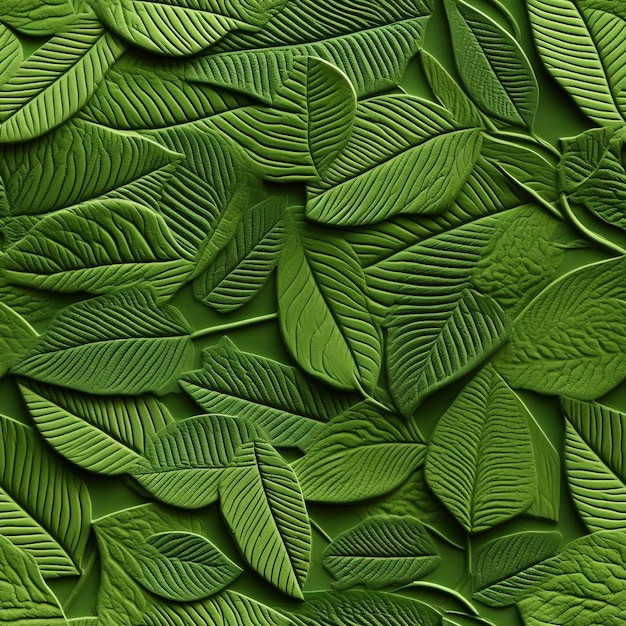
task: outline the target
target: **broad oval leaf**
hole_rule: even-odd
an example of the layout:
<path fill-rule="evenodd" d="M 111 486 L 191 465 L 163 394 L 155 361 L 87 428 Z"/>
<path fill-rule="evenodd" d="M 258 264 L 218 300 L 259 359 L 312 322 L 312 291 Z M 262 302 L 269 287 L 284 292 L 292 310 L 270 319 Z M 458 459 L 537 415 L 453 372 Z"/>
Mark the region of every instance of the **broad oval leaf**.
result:
<path fill-rule="evenodd" d="M 68 387 L 81 391 L 104 395 L 125 394 L 131 395 L 160 390 L 171 384 L 182 370 L 189 369 L 193 355 L 189 327 L 176 308 L 169 306 L 158 307 L 154 294 L 149 291 L 133 289 L 105 295 L 68 306 L 54 318 L 36 345 L 15 368 L 13 372 L 39 381 Z"/>
<path fill-rule="evenodd" d="M 440 558 L 422 523 L 410 516 L 377 515 L 367 519 L 338 536 L 323 552 L 323 564 L 333 575 L 337 581 L 332 586 L 339 588 L 362 584 L 369 588 L 380 588 L 392 585 L 399 586 L 420 578 L 427 574 L 439 564 Z"/>
<path fill-rule="evenodd" d="M 534 473 L 532 444 L 524 406 L 489 364 L 479 372 L 462 391 L 439 421 L 429 443 L 425 468 L 428 485 L 468 533 L 483 532 L 524 512 L 530 505 L 535 493 L 535 480 L 528 480 Z"/>
<path fill-rule="evenodd" d="M 244 558 L 256 572 L 285 594 L 303 600 L 302 588 L 307 576 L 311 552 L 311 528 L 304 500 L 295 473 L 269 443 L 251 442 L 241 446 L 228 473 L 220 484 L 219 491 L 221 512 Z"/>
<path fill-rule="evenodd" d="M 84 105 L 99 86 L 108 70 L 124 50 L 124 46 L 96 20 L 84 19 L 72 25 L 72 30 L 55 36 L 34 52 L 11 78 L 0 87 L 0 142 L 13 142 L 29 140 L 42 135 L 66 121 Z"/>
<path fill-rule="evenodd" d="M 304 456 L 296 460 L 292 465 L 298 477 L 306 500 L 315 502 L 346 503 L 372 498 L 388 492 L 399 486 L 424 461 L 425 445 L 419 432 L 412 422 L 406 423 L 398 416 L 375 409 L 362 403 L 331 420 L 315 443 Z"/>
<path fill-rule="evenodd" d="M 143 454 L 148 439 L 174 420 L 165 406 L 154 397 L 103 397 L 90 395 L 39 383 L 20 384 L 20 390 L 29 411 L 40 433 L 49 445 L 70 461 L 89 471 L 109 475 L 125 474 L 146 464 Z"/>
<path fill-rule="evenodd" d="M 18 313 L 13 309 L 0 301 L 0 377 L 4 376 L 11 368 L 17 364 L 36 342 L 38 335 L 34 328 Z"/>
<path fill-rule="evenodd" d="M 516 320 L 509 342 L 498 355 L 494 365 L 511 385 L 543 393 L 566 395 L 583 400 L 591 400 L 606 393 L 626 377 L 626 338 L 621 328 L 626 310 L 626 259 L 619 257 L 579 268 L 558 279 L 541 292 Z M 586 337 L 582 344 L 580 337 Z"/>
<path fill-rule="evenodd" d="M 89 535 L 91 515 L 91 505 L 88 490 L 40 440 L 34 430 L 7 417 L 0 416 L 0 534 L 34 558 L 41 573 L 47 578 L 77 575 Z"/>
<path fill-rule="evenodd" d="M 206 598 L 220 591 L 236 579 L 243 571 L 221 552 L 218 548 L 202 535 L 179 531 L 157 533 L 150 536 L 138 546 L 137 556 L 141 571 L 141 576 L 138 580 L 149 591 L 167 599 L 182 602 L 189 602 Z"/>
<path fill-rule="evenodd" d="M 168 504 L 187 509 L 198 509 L 217 501 L 219 481 L 226 475 L 226 469 L 233 461 L 238 447 L 258 437 L 258 432 L 247 420 L 223 415 L 202 415 L 169 424 L 146 442 L 145 456 L 148 467 L 137 468 L 133 475 L 140 485 L 156 498 Z"/>
<path fill-rule="evenodd" d="M 29 36 L 38 37 L 53 35 L 67 28 L 77 17 L 76 12 L 77 4 L 72 0 L 4 0 L 2 8 L 2 21 L 19 32 Z"/>

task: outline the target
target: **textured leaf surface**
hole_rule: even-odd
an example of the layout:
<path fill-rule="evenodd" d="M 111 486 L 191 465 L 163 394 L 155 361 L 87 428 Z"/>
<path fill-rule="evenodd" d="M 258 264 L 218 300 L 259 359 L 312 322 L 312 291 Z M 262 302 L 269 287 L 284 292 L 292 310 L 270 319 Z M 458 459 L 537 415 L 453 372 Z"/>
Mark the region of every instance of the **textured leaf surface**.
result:
<path fill-rule="evenodd" d="M 233 582 L 243 571 L 207 539 L 201 535 L 179 531 L 158 533 L 147 538 L 138 548 L 138 558 L 142 574 L 139 580 L 149 591 L 167 599 L 183 602 L 188 602 L 205 598 L 218 592 Z"/>
<path fill-rule="evenodd" d="M 218 415 L 207 415 L 195 417 L 168 425 L 147 442 L 145 455 L 149 468 L 139 470 L 133 475 L 150 494 L 165 503 L 183 508 L 195 509 L 204 507 L 218 500 L 218 483 L 226 474 L 225 470 L 235 458 L 235 453 L 239 446 L 256 438 L 258 433 L 247 420 Z"/>
<path fill-rule="evenodd" d="M 465 529 L 472 533 L 485 531 L 519 514 L 528 508 L 534 496 L 535 486 L 529 478 L 534 473 L 532 445 L 524 408 L 515 395 L 491 367 L 487 366 L 467 385 L 439 421 L 429 443 L 425 471 L 429 486 Z"/>
<path fill-rule="evenodd" d="M 146 445 L 146 440 L 174 420 L 165 406 L 153 397 L 116 397 L 106 398 L 75 392 L 58 387 L 30 382 L 19 386 L 22 396 L 37 428 L 48 444 L 67 459 L 85 469 L 98 473 L 114 475 L 128 473 L 138 465 L 146 464 L 142 455 Z"/>
<path fill-rule="evenodd" d="M 372 498 L 390 491 L 400 485 L 423 460 L 425 449 L 422 437 L 413 423 L 407 424 L 395 415 L 379 411 L 362 403 L 330 421 L 322 434 L 304 456 L 292 464 L 300 482 L 305 498 L 311 501 L 340 503 L 357 501 Z"/>
<path fill-rule="evenodd" d="M 91 509 L 89 495 L 85 487 L 39 439 L 32 429 L 4 416 L 0 417 L 0 534 L 34 558 L 41 573 L 49 578 L 79 574 L 80 563 L 88 540 Z"/>
<path fill-rule="evenodd" d="M 72 25 L 72 30 L 55 36 L 34 52 L 11 78 L 0 87 L 0 142 L 11 142 L 28 140 L 42 135 L 70 118 L 86 103 L 103 79 L 106 73 L 123 51 L 124 47 L 113 35 L 107 32 L 97 20 L 86 19 Z"/>
<path fill-rule="evenodd" d="M 578 268 L 562 277 L 546 288 L 524 311 L 516 323 L 509 342 L 498 357 L 496 367 L 511 385 L 549 394 L 561 394 L 584 400 L 590 400 L 603 395 L 626 377 L 626 361 L 624 357 L 624 335 L 622 329 L 626 303 L 625 261 L 622 257 Z"/>
<path fill-rule="evenodd" d="M 2 302 L 0 302 L 0 376 L 4 375 L 15 365 L 16 365 L 35 343 L 37 338 L 37 334 L 33 327 L 17 312 Z"/>
<path fill-rule="evenodd" d="M 257 442 L 245 444 L 239 448 L 234 464 L 227 476 L 220 484 L 220 503 L 222 514 L 243 556 L 253 569 L 272 584 L 287 595 L 303 599 L 302 587 L 308 574 L 311 546 L 311 528 L 305 504 L 295 473 L 269 444 Z"/>
<path fill-rule="evenodd" d="M 323 423 L 336 416 L 356 402 L 358 396 L 347 393 L 333 391 L 313 379 L 306 376 L 297 368 L 240 350 L 228 339 L 224 338 L 216 346 L 203 350 L 203 368 L 187 374 L 179 381 L 181 386 L 207 413 L 220 413 L 248 419 L 261 429 L 275 446 L 293 446 L 306 448 L 322 430 Z"/>
<path fill-rule="evenodd" d="M 65 28 L 76 19 L 76 7 L 72 0 L 47 0 L 43 2 L 39 0 L 5 0 L 2 7 L 2 21 L 13 28 L 26 35 L 35 36 L 41 36 L 52 35 Z"/>
<path fill-rule="evenodd" d="M 16 35 L 8 28 L 3 23 L 0 27 L 0 60 L 0 85 L 10 79 L 20 66 L 23 60 L 23 53 L 20 41 Z"/>
<path fill-rule="evenodd" d="M 339 588 L 362 584 L 370 588 L 379 588 L 391 585 L 401 585 L 406 584 L 427 574 L 438 565 L 440 558 L 423 525 L 415 518 L 408 516 L 394 516 L 378 515 L 367 519 L 340 535 L 323 552 L 323 564 L 337 580 L 334 586 Z"/>
<path fill-rule="evenodd" d="M 188 325 L 177 310 L 170 306 L 158 307 L 153 294 L 149 291 L 128 290 L 99 297 L 69 306 L 56 316 L 38 342 L 14 370 L 14 372 L 40 381 L 69 387 L 81 391 L 109 395 L 121 393 L 130 395 L 159 390 L 173 382 L 181 370 L 189 368 L 192 351 Z"/>

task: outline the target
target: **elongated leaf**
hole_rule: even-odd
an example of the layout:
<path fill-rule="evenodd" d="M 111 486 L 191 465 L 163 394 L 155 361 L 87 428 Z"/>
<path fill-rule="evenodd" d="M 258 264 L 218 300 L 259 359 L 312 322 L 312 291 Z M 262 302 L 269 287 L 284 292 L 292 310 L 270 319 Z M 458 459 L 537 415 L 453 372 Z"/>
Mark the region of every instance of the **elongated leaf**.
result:
<path fill-rule="evenodd" d="M 446 0 L 444 4 L 449 22 L 456 64 L 462 79 L 469 93 L 476 103 L 488 114 L 510 123 L 532 127 L 538 103 L 538 85 L 531 66 L 522 48 L 517 41 L 488 16 L 461 0 Z"/>
<path fill-rule="evenodd" d="M 158 307 L 153 292 L 138 290 L 127 290 L 99 297 L 67 307 L 54 318 L 37 344 L 12 371 L 33 379 L 92 393 L 110 395 L 122 393 L 132 395 L 161 389 L 172 382 L 182 370 L 189 368 L 193 353 L 188 325 L 177 310 L 170 306 Z"/>
<path fill-rule="evenodd" d="M 178 382 L 203 410 L 210 413 L 221 413 L 246 418 L 261 429 L 275 446 L 295 446 L 306 449 L 322 431 L 323 423 L 335 417 L 357 401 L 358 396 L 346 393 L 332 391 L 315 380 L 306 376 L 298 369 L 272 360 L 239 350 L 228 338 L 223 338 L 216 346 L 203 350 L 203 368 L 187 374 Z"/>
<path fill-rule="evenodd" d="M 0 376 L 4 376 L 14 365 L 16 365 L 35 343 L 38 335 L 34 329 L 24 318 L 11 308 L 2 302 L 0 302 Z"/>
<path fill-rule="evenodd" d="M 40 440 L 32 429 L 4 416 L 0 416 L 0 534 L 33 557 L 39 569 L 46 578 L 77 575 L 88 538 L 91 509 L 89 495 L 85 487 L 59 460 Z"/>
<path fill-rule="evenodd" d="M 283 246 L 284 234 L 284 225 L 282 220 L 283 208 L 272 198 L 253 207 L 247 211 L 234 234 L 233 238 L 204 273 L 197 278 L 194 284 L 194 294 L 197 299 L 223 313 L 234 311 L 248 302 L 262 289 L 274 269 Z"/>
<path fill-rule="evenodd" d="M 601 125 L 617 122 L 623 123 L 626 113 L 626 69 L 620 58 L 620 47 L 626 35 L 626 21 L 610 12 L 583 7 L 573 0 L 527 0 L 531 25 L 536 45 L 542 60 L 548 71 L 572 97 L 580 109 L 593 121 Z"/>
<path fill-rule="evenodd" d="M 124 47 L 113 35 L 107 32 L 97 20 L 86 19 L 72 25 L 71 31 L 53 37 L 24 62 L 16 74 L 0 87 L 0 142 L 12 142 L 28 140 L 44 134 L 67 120 L 85 104 L 102 81 L 106 73 L 123 51 Z"/>
<path fill-rule="evenodd" d="M 440 559 L 423 525 L 415 518 L 408 516 L 394 516 L 378 515 L 365 520 L 355 527 L 341 534 L 323 552 L 323 564 L 337 580 L 334 586 L 339 588 L 362 584 L 370 588 L 378 588 L 393 585 L 399 586 L 420 578 L 428 573 L 438 565 Z"/>
<path fill-rule="evenodd" d="M 50 215 L 42 220 L 23 238 L 7 250 L 0 263 L 0 267 L 9 281 L 27 286 L 64 292 L 89 292 L 98 294 L 136 285 L 152 287 L 159 298 L 171 296 L 182 284 L 192 268 L 192 263 L 183 257 L 183 252 L 177 245 L 164 220 L 150 209 L 129 201 L 109 200 L 88 203 Z"/>
<path fill-rule="evenodd" d="M 428 485 L 468 533 L 478 533 L 493 527 L 525 511 L 533 499 L 536 486 L 529 478 L 534 473 L 532 445 L 524 408 L 513 393 L 491 366 L 486 366 L 463 390 L 439 421 L 429 443 L 425 469 Z"/>
<path fill-rule="evenodd" d="M 12 31 L 2 24 L 0 27 L 0 85 L 4 83 L 11 78 L 23 62 L 23 53 L 20 41 Z M 3 6 L 3 16 L 5 10 Z"/>
<path fill-rule="evenodd" d="M 76 4 L 71 0 L 24 0 L 5 0 L 2 7 L 2 21 L 11 27 L 26 35 L 37 37 L 52 35 L 64 29 L 76 19 Z"/>
<path fill-rule="evenodd" d="M 311 546 L 311 530 L 306 508 L 295 473 L 268 443 L 255 442 L 242 445 L 237 453 L 233 466 L 220 484 L 220 505 L 222 514 L 244 558 L 255 571 L 284 593 L 295 598 L 303 599 L 302 587 L 308 574 Z"/>
<path fill-rule="evenodd" d="M 511 385 L 544 393 L 568 395 L 577 399 L 590 400 L 603 395 L 626 377 L 626 361 L 624 357 L 624 334 L 621 329 L 626 307 L 626 262 L 622 257 L 589 265 L 573 271 L 551 284 L 525 309 L 515 325 L 509 342 L 498 356 L 495 366 Z M 586 338 L 583 345 L 579 340 L 582 335 Z"/>
<path fill-rule="evenodd" d="M 296 460 L 292 465 L 298 477 L 306 500 L 310 501 L 339 503 L 363 500 L 378 496 L 393 490 L 406 480 L 413 470 L 421 464 L 424 458 L 425 446 L 418 430 L 412 422 L 407 424 L 397 416 L 374 409 L 368 405 L 361 403 L 330 421 L 322 434 L 304 456 Z"/>
<path fill-rule="evenodd" d="M 244 2 L 240 0 L 229 0 L 205 3 L 194 0 L 104 0 L 95 0 L 93 6 L 97 15 L 107 26 L 133 44 L 154 53 L 175 56 L 182 56 L 195 54 L 209 47 L 232 29 L 255 30 L 262 26 L 272 13 L 281 8 L 286 0 L 257 0 L 253 2 Z"/>
<path fill-rule="evenodd" d="M 626 530 L 626 471 L 622 452 L 624 445 L 624 428 L 626 424 L 626 414 L 597 403 L 590 403 L 564 398 L 562 404 L 567 419 L 565 434 L 565 465 L 570 492 L 578 512 L 586 526 L 593 532 L 600 530 Z"/>
<path fill-rule="evenodd" d="M 153 534 L 138 546 L 138 558 L 142 574 L 138 581 L 151 592 L 167 599 L 184 602 L 199 600 L 215 594 L 235 580 L 243 571 L 207 539 L 201 535 L 178 531 Z"/>
<path fill-rule="evenodd" d="M 278 267 L 277 282 L 279 319 L 282 336 L 295 360 L 304 370 L 328 384 L 344 389 L 373 389 L 378 379 L 381 359 L 381 339 L 370 312 L 365 294 L 365 279 L 357 258 L 349 246 L 338 235 L 306 230 L 290 223 L 287 233 L 288 239 Z"/>
<path fill-rule="evenodd" d="M 16 547 L 7 539 L 0 535 L 0 584 L 4 590 L 0 598 L 0 622 L 26 626 L 63 626 L 68 624 L 58 600 L 52 591 L 44 581 L 35 561 L 29 554 Z"/>
<path fill-rule="evenodd" d="M 285 182 L 316 179 L 326 171 L 347 143 L 351 133 L 356 101 L 354 89 L 346 76 L 330 63 L 315 57 L 297 57 L 289 74 L 272 99 L 272 106 L 255 106 L 245 107 L 211 118 L 208 123 L 233 139 L 244 148 L 261 175 L 269 179 Z"/>
<path fill-rule="evenodd" d="M 527 531 L 494 539 L 486 544 L 477 554 L 475 563 L 474 588 L 473 597 L 491 606 L 502 606 L 508 604 L 509 597 L 501 583 L 540 562 L 553 556 L 557 553 L 562 536 L 557 532 Z"/>
<path fill-rule="evenodd" d="M 138 469 L 133 475 L 143 488 L 156 498 L 168 504 L 187 509 L 202 508 L 218 500 L 218 483 L 226 474 L 225 470 L 233 461 L 238 447 L 259 437 L 257 430 L 246 420 L 223 415 L 203 415 L 170 424 L 146 442 L 145 456 L 148 467 Z"/>
<path fill-rule="evenodd" d="M 173 420 L 166 407 L 156 399 L 149 396 L 132 398 L 128 397 L 105 398 L 70 391 L 66 389 L 32 383 L 19 385 L 22 396 L 37 428 L 48 444 L 67 459 L 83 468 L 97 473 L 114 475 L 128 473 L 138 465 L 145 465 L 143 454 L 147 439 Z"/>
<path fill-rule="evenodd" d="M 401 213 L 429 215 L 446 209 L 453 202 L 469 175 L 478 157 L 482 140 L 479 130 L 459 127 L 444 109 L 419 98 L 403 95 L 387 95 L 373 98 L 359 105 L 351 137 L 345 148 L 326 173 L 321 181 L 310 184 L 307 189 L 307 216 L 314 220 L 333 225 L 347 226 L 365 225 L 379 222 Z M 449 156 L 453 153 L 457 156 L 452 163 Z"/>

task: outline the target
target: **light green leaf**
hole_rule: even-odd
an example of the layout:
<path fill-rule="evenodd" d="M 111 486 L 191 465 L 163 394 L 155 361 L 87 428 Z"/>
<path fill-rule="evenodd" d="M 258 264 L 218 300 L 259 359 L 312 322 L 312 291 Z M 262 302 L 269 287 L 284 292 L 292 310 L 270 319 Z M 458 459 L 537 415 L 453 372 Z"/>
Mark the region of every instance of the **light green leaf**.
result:
<path fill-rule="evenodd" d="M 535 43 L 546 69 L 569 94 L 581 110 L 593 121 L 601 125 L 624 121 L 626 113 L 626 67 L 621 60 L 621 46 L 626 36 L 626 20 L 606 11 L 588 7 L 583 7 L 573 0 L 527 0 L 528 9 Z"/>
<path fill-rule="evenodd" d="M 346 76 L 330 63 L 314 57 L 298 57 L 284 82 L 273 97 L 271 106 L 254 106 L 244 107 L 212 118 L 207 121 L 210 128 L 216 128 L 242 146 L 260 174 L 270 180 L 285 182 L 316 179 L 325 173 L 349 140 L 356 106 L 356 96 L 354 89 Z"/>
<path fill-rule="evenodd" d="M 0 24 L 0 86 L 13 76 L 23 62 L 23 50 L 19 38 L 8 28 L 4 24 Z M 5 7 L 3 5 L 3 20 L 4 18 Z"/>
<path fill-rule="evenodd" d="M 553 556 L 557 553 L 562 538 L 559 532 L 527 531 L 494 539 L 483 546 L 477 554 L 475 562 L 474 587 L 473 597 L 490 606 L 505 606 L 511 603 L 511 597 L 507 588 L 507 580 L 519 574 L 530 567 Z"/>
<path fill-rule="evenodd" d="M 98 626 L 98 617 L 80 617 L 78 618 L 71 619 L 67 621 L 68 626 Z"/>
<path fill-rule="evenodd" d="M 41 441 L 32 429 L 7 417 L 0 416 L 0 534 L 34 558 L 41 573 L 48 578 L 77 575 L 88 539 L 91 510 L 89 495 L 85 487 Z"/>
<path fill-rule="evenodd" d="M 138 397 L 116 397 L 106 398 L 84 394 L 57 387 L 31 382 L 20 386 L 21 394 L 37 428 L 48 444 L 67 459 L 83 468 L 97 473 L 114 475 L 128 473 L 138 465 L 145 465 L 143 454 L 147 439 L 173 420 L 165 405 L 150 396 Z"/>
<path fill-rule="evenodd" d="M 158 307 L 153 292 L 134 289 L 110 294 L 68 306 L 54 318 L 37 344 L 12 372 L 41 381 L 101 395 L 126 394 L 131 395 L 160 390 L 174 381 L 182 370 L 189 369 L 193 356 L 189 326 L 177 310 L 170 306 Z"/>
<path fill-rule="evenodd" d="M 323 423 L 338 415 L 357 401 L 358 396 L 331 390 L 315 380 L 306 376 L 297 368 L 263 357 L 239 350 L 226 336 L 216 346 L 203 350 L 203 368 L 187 374 L 178 382 L 203 410 L 209 413 L 219 413 L 245 418 L 260 428 L 275 446 L 299 447 L 305 449 L 312 443 L 323 428 Z"/>
<path fill-rule="evenodd" d="M 12 367 L 16 365 L 35 343 L 38 335 L 32 326 L 17 312 L 2 302 L 0 302 L 0 377 L 5 375 Z"/>
<path fill-rule="evenodd" d="M 424 576 L 438 565 L 440 558 L 423 525 L 416 519 L 410 516 L 397 516 L 379 515 L 367 519 L 337 537 L 323 552 L 323 564 L 338 581 L 332 585 L 338 589 L 363 583 L 367 588 L 380 588 L 392 585 L 401 586 Z"/>
<path fill-rule="evenodd" d="M 0 587 L 3 591 L 0 595 L 0 623 L 11 624 L 18 626 L 64 626 L 68 624 L 58 600 L 52 591 L 45 582 L 35 560 L 27 553 L 17 548 L 7 539 L 0 535 Z"/>
<path fill-rule="evenodd" d="M 310 184 L 307 189 L 307 217 L 326 224 L 344 226 L 360 226 L 379 222 L 401 213 L 428 215 L 443 211 L 453 202 L 469 176 L 480 152 L 482 138 L 479 129 L 465 129 L 456 124 L 445 109 L 416 97 L 405 95 L 386 95 L 376 97 L 359 104 L 351 136 L 346 146 L 321 179 Z M 454 160 L 449 159 L 451 154 L 455 154 Z"/>
<path fill-rule="evenodd" d="M 2 21 L 22 34 L 34 37 L 53 35 L 66 28 L 77 19 L 75 4 L 72 0 L 4 0 L 2 7 Z"/>
<path fill-rule="evenodd" d="M 141 570 L 141 576 L 138 580 L 149 591 L 164 598 L 180 602 L 189 602 L 206 598 L 220 591 L 236 579 L 243 571 L 221 552 L 218 548 L 202 535 L 179 531 L 158 533 L 150 536 L 138 546 L 137 555 Z"/>
<path fill-rule="evenodd" d="M 519 43 L 492 19 L 480 11 L 461 0 L 446 0 L 444 4 L 448 18 L 456 64 L 462 79 L 470 95 L 483 111 L 506 122 L 532 127 L 538 104 L 539 95 L 537 82 L 529 61 Z"/>
<path fill-rule="evenodd" d="M 234 234 L 233 238 L 219 254 L 205 272 L 198 277 L 194 283 L 194 296 L 205 304 L 223 313 L 232 312 L 247 303 L 263 288 L 274 269 L 283 246 L 284 226 L 282 219 L 283 207 L 273 198 L 253 206 L 245 213 Z"/>
<path fill-rule="evenodd" d="M 491 366 L 486 366 L 463 390 L 440 419 L 429 443 L 425 469 L 428 485 L 469 534 L 483 532 L 524 512 L 531 505 L 536 489 L 532 476 L 534 472 L 532 443 L 523 405 Z"/>
<path fill-rule="evenodd" d="M 153 288 L 159 299 L 166 299 L 178 290 L 192 270 L 193 264 L 183 257 L 184 253 L 177 245 L 163 218 L 150 209 L 129 201 L 119 200 L 94 201 L 55 213 L 44 218 L 24 237 L 8 249 L 0 260 L 0 269 L 9 281 L 31 287 L 63 292 L 87 292 L 97 294 L 106 293 L 135 285 Z"/>
<path fill-rule="evenodd" d="M 287 223 L 287 241 L 278 266 L 277 281 L 279 322 L 283 338 L 294 359 L 305 371 L 326 383 L 342 389 L 372 391 L 378 379 L 381 362 L 381 337 L 370 312 L 365 294 L 365 277 L 354 252 L 337 234 L 308 229 L 298 219 L 298 224 Z"/>
<path fill-rule="evenodd" d="M 319 438 L 303 457 L 296 460 L 292 465 L 298 477 L 306 500 L 318 502 L 345 503 L 372 498 L 391 491 L 400 485 L 423 461 L 425 450 L 423 439 L 413 422 L 407 423 L 398 416 L 375 409 L 365 403 L 361 403 L 330 421 Z"/>
<path fill-rule="evenodd" d="M 72 30 L 55 36 L 38 48 L 9 80 L 0 86 L 0 142 L 6 143 L 28 140 L 41 136 L 69 119 L 87 102 L 104 78 L 105 74 L 124 50 L 124 46 L 96 20 L 85 19 L 72 24 Z"/>
<path fill-rule="evenodd" d="M 205 507 L 217 500 L 219 482 L 227 474 L 226 469 L 234 460 L 236 451 L 241 445 L 259 438 L 259 433 L 247 420 L 223 415 L 202 415 L 169 424 L 146 442 L 145 456 L 147 463 L 147 468 L 140 467 L 132 476 L 154 497 L 167 504 L 187 509 L 197 509 Z"/>
<path fill-rule="evenodd" d="M 263 26 L 270 16 L 284 5 L 285 0 L 256 0 L 252 3 L 241 0 L 231 0 L 204 2 L 197 0 L 92 0 L 93 8 L 102 22 L 129 42 L 152 53 L 173 56 L 184 56 L 199 53 L 221 39 L 225 34 L 234 29 L 255 30 Z"/>
<path fill-rule="evenodd" d="M 295 473 L 268 443 L 255 442 L 242 445 L 237 453 L 233 466 L 221 482 L 219 491 L 221 512 L 244 558 L 255 571 L 285 594 L 303 600 L 302 588 L 307 576 L 311 551 L 311 527 L 303 497 Z"/>
<path fill-rule="evenodd" d="M 560 278 L 549 286 L 525 309 L 517 320 L 508 343 L 497 357 L 495 366 L 511 385 L 543 393 L 566 395 L 583 400 L 591 400 L 602 395 L 626 378 L 625 337 L 621 327 L 626 311 L 626 259 L 619 257 L 579 268 Z"/>
<path fill-rule="evenodd" d="M 625 443 L 626 414 L 601 404 L 583 402 L 563 397 L 562 404 L 567 419 L 565 431 L 565 466 L 570 493 L 580 517 L 591 532 L 602 530 L 626 530 L 626 469 L 624 465 L 623 451 Z"/>

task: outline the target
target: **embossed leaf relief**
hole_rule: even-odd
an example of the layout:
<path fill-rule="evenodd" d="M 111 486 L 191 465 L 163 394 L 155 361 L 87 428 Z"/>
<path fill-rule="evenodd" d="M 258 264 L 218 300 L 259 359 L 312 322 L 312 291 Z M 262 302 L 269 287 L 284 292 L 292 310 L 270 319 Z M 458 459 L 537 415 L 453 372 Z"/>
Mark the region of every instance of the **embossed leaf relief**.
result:
<path fill-rule="evenodd" d="M 626 11 L 619 0 L 213 0 L 4 0 L 0 17 L 0 623 L 24 626 L 622 626 L 626 621 L 626 63 Z"/>

